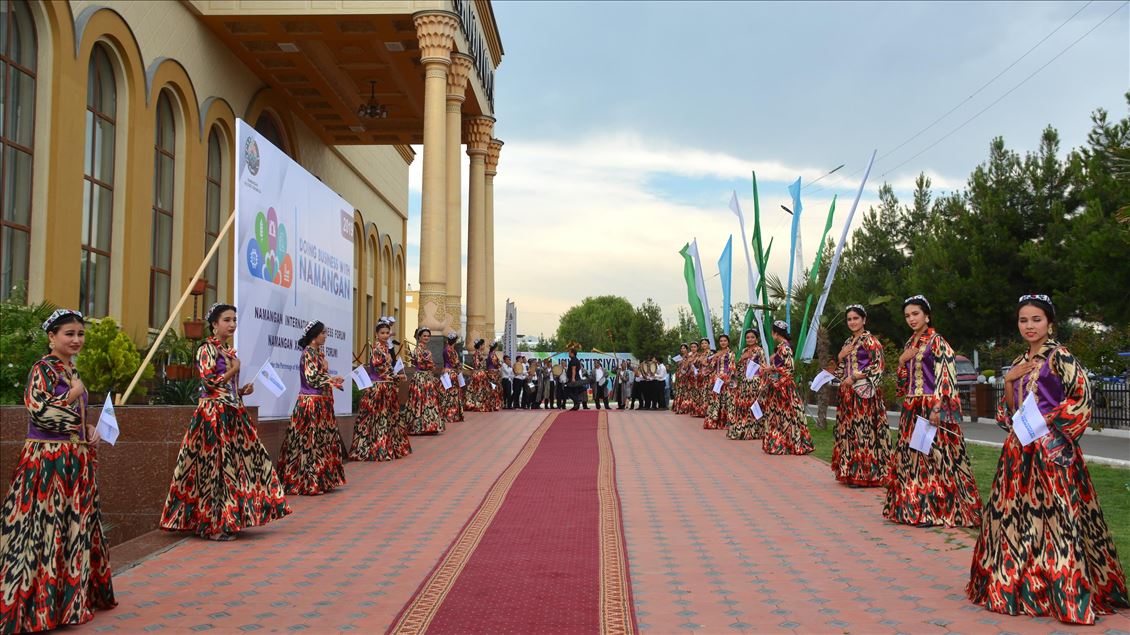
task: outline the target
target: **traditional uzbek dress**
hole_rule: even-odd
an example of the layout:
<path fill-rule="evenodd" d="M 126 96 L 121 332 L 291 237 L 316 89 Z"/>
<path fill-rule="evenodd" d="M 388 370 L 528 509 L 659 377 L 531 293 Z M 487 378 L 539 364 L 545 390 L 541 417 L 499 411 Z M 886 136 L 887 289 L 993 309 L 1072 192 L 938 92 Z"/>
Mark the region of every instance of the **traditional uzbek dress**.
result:
<path fill-rule="evenodd" d="M 795 369 L 793 352 L 788 342 L 782 342 L 777 347 L 769 362 L 768 374 L 764 381 L 763 393 L 765 402 L 762 406 L 764 414 L 765 428 L 762 440 L 762 448 L 765 453 L 775 455 L 803 455 L 813 452 L 814 448 L 808 427 L 803 402 L 795 382 Z"/>
<path fill-rule="evenodd" d="M 201 381 L 201 392 L 196 409 L 182 442 L 169 491 L 161 516 L 160 528 L 171 531 L 192 531 L 201 536 L 236 533 L 244 528 L 262 525 L 291 513 L 280 480 L 248 414 L 238 390 L 238 377 L 222 381 L 236 355 L 235 351 L 217 338 L 209 337 L 197 350 L 196 365 Z"/>
<path fill-rule="evenodd" d="M 374 385 L 362 391 L 349 457 L 352 461 L 390 461 L 411 454 L 410 442 L 400 427 L 400 409 L 393 371 L 393 360 L 386 343 L 378 341 L 374 346 L 366 370 Z"/>
<path fill-rule="evenodd" d="M 688 397 L 690 401 L 688 410 L 691 415 L 698 418 L 705 418 L 708 405 L 713 394 L 710 390 L 713 382 L 711 375 L 707 371 L 710 367 L 710 358 L 708 354 L 699 352 L 692 365 L 692 390 Z"/>
<path fill-rule="evenodd" d="M 488 411 L 499 411 L 502 407 L 503 388 L 500 363 L 493 352 L 489 352 L 486 357 L 486 363 L 487 388 L 489 391 L 490 400 L 489 402 Z"/>
<path fill-rule="evenodd" d="M 450 345 L 445 345 L 443 352 L 444 373 L 450 378 L 451 388 L 446 390 L 441 383 L 440 388 L 440 404 L 444 420 L 448 422 L 460 422 L 464 420 L 463 401 L 458 384 L 458 376 L 460 369 L 459 355 L 454 346 Z"/>
<path fill-rule="evenodd" d="M 27 434 L 0 517 L 3 542 L 0 552 L 0 633 L 43 631 L 93 620 L 93 611 L 116 607 L 109 560 L 109 549 L 103 534 L 96 477 L 96 449 L 86 441 L 84 416 L 87 394 L 73 404 L 66 403 L 70 377 L 77 377 L 77 372 L 54 355 L 47 355 L 33 365 L 23 399 L 30 416 Z"/>
<path fill-rule="evenodd" d="M 904 397 L 898 437 L 889 465 L 886 499 L 883 516 L 897 523 L 925 526 L 936 525 L 971 527 L 979 526 L 981 521 L 981 504 L 960 425 L 961 409 L 957 387 L 954 353 L 949 344 L 931 327 L 919 335 L 912 335 L 905 346 L 917 348 L 918 353 L 898 369 L 899 393 Z M 924 454 L 909 447 L 918 416 L 928 420 L 932 410 L 939 412 L 940 422 L 930 453 Z"/>
<path fill-rule="evenodd" d="M 730 420 L 727 437 L 733 440 L 754 440 L 763 438 L 764 426 L 764 412 L 759 420 L 753 413 L 753 403 L 762 398 L 763 372 L 760 367 L 750 380 L 746 378 L 747 365 L 752 362 L 763 368 L 765 362 L 764 355 L 760 346 L 756 344 L 745 348 L 735 370 L 736 386 L 733 397 L 734 407 Z"/>
<path fill-rule="evenodd" d="M 343 442 L 336 423 L 330 371 L 324 353 L 320 348 L 310 345 L 303 350 L 300 365 L 300 389 L 279 457 L 284 487 L 289 494 L 318 495 L 329 492 L 346 483 L 344 468 Z"/>
<path fill-rule="evenodd" d="M 997 411 L 997 423 L 1008 432 L 974 552 L 967 594 L 973 602 L 999 613 L 1053 617 L 1065 623 L 1094 624 L 1097 615 L 1113 613 L 1116 608 L 1130 608 L 1125 580 L 1111 535 L 1077 441 L 1087 427 L 1092 415 L 1091 387 L 1084 368 L 1067 349 L 1049 339 L 1033 359 L 1028 352 L 1013 361 L 1014 366 L 1034 359 L 1038 366 L 1014 385 L 1017 408 L 1032 393 L 1051 433 L 1023 447 L 1011 427 L 1011 413 L 1003 399 Z"/>
<path fill-rule="evenodd" d="M 491 411 L 492 403 L 492 392 L 490 388 L 490 382 L 485 366 L 485 358 L 480 351 L 475 350 L 472 355 L 472 369 L 467 387 L 465 409 L 474 412 L 486 412 Z"/>
<path fill-rule="evenodd" d="M 690 369 L 692 360 L 689 354 L 678 362 L 674 375 L 675 384 L 674 391 L 674 396 L 671 406 L 671 411 L 676 414 L 685 414 L 689 412 L 689 398 L 692 384 L 691 379 L 692 374 Z"/>
<path fill-rule="evenodd" d="M 734 354 L 728 349 L 717 351 L 714 357 L 713 362 L 712 374 L 710 375 L 707 395 L 709 400 L 703 427 L 705 429 L 726 429 L 734 407 L 733 398 L 734 386 L 731 376 L 734 369 Z M 713 392 L 713 386 L 721 379 L 721 387 L 720 392 Z"/>
<path fill-rule="evenodd" d="M 416 372 L 409 378 L 409 399 L 402 412 L 402 416 L 409 427 L 409 434 L 437 434 L 445 431 L 446 427 L 440 407 L 440 393 L 443 389 L 441 383 L 432 373 L 435 367 L 430 351 L 419 346 L 412 354 L 412 361 Z"/>
<path fill-rule="evenodd" d="M 839 389 L 839 401 L 831 468 L 837 480 L 846 484 L 864 487 L 877 487 L 885 485 L 891 450 L 891 444 L 884 399 L 878 384 L 884 370 L 883 348 L 879 340 L 865 330 L 857 337 L 850 338 L 844 343 L 852 348 L 842 365 L 842 379 Z M 852 379 L 856 373 L 865 374 L 864 379 L 856 381 Z"/>

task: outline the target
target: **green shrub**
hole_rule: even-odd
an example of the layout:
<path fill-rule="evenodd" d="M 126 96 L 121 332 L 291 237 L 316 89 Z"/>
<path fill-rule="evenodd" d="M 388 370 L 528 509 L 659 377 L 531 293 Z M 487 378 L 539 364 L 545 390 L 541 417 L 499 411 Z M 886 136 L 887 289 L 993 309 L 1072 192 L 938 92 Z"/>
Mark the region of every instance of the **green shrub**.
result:
<path fill-rule="evenodd" d="M 0 404 L 22 404 L 26 381 L 32 365 L 48 352 L 46 335 L 40 326 L 57 307 L 45 302 L 34 305 L 25 305 L 22 293 L 17 292 L 0 304 L 0 324 L 4 325 L 0 331 Z"/>
<path fill-rule="evenodd" d="M 202 383 L 199 377 L 180 380 L 171 380 L 167 379 L 158 386 L 151 398 L 151 403 L 161 405 L 194 405 L 198 403 Z"/>
<path fill-rule="evenodd" d="M 98 320 L 90 320 L 86 330 L 86 341 L 83 349 L 76 361 L 76 365 L 88 390 L 92 393 L 91 402 L 100 401 L 93 396 L 100 393 L 103 397 L 107 392 L 120 393 L 126 389 L 141 363 L 141 355 L 133 342 L 118 326 L 112 318 L 105 318 Z M 149 365 L 141 376 L 142 380 L 151 379 L 154 374 L 153 366 Z M 146 387 L 139 383 L 134 392 L 142 397 L 147 391 Z"/>

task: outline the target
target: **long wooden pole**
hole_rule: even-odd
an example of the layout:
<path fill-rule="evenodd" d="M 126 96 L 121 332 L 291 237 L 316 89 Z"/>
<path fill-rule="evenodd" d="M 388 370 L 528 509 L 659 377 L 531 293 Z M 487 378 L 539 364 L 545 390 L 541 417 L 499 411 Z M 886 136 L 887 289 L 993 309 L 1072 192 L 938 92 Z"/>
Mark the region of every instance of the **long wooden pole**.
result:
<path fill-rule="evenodd" d="M 179 319 L 181 310 L 190 295 L 191 291 L 211 260 L 215 255 L 226 235 L 233 225 L 236 218 L 235 210 L 232 210 L 226 223 L 217 236 L 215 241 L 186 287 L 179 301 L 156 338 L 150 346 L 147 354 L 124 393 L 115 402 L 123 405 L 132 393 L 145 370 L 154 356 L 159 345 L 163 340 L 171 326 Z"/>

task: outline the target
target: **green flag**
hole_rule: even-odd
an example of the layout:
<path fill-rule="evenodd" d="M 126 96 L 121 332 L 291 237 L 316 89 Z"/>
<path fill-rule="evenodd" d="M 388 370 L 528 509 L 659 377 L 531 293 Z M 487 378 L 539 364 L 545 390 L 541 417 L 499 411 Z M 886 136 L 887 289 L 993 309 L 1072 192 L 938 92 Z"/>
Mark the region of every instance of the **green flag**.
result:
<path fill-rule="evenodd" d="M 752 307 L 748 307 L 744 318 L 743 327 L 738 339 L 738 345 L 736 351 L 737 358 L 741 356 L 745 347 L 745 333 L 753 327 L 754 321 L 754 311 Z"/>
<path fill-rule="evenodd" d="M 689 253 L 690 245 L 688 242 L 679 252 L 684 258 L 684 276 L 687 287 L 688 300 L 692 313 L 694 316 L 700 332 L 700 338 L 707 338 L 707 330 L 708 326 L 705 322 L 704 312 L 701 300 L 698 295 L 697 288 L 694 263 Z"/>

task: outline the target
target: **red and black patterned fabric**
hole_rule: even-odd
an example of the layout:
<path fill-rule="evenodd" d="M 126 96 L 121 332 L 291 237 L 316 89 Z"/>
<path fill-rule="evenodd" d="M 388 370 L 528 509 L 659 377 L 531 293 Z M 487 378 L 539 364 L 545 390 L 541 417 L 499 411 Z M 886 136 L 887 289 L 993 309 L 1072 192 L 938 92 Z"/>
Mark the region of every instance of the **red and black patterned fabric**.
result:
<path fill-rule="evenodd" d="M 498 410 L 494 396 L 496 391 L 491 389 L 491 380 L 485 367 L 485 357 L 481 352 L 476 350 L 472 356 L 472 370 L 467 387 L 465 399 L 465 409 L 474 412 L 489 412 Z"/>
<path fill-rule="evenodd" d="M 301 390 L 291 415 L 291 421 L 279 455 L 279 461 L 283 484 L 288 494 L 319 495 L 333 490 L 346 483 L 344 469 L 345 449 L 335 418 L 329 368 L 322 349 L 312 346 L 304 348 L 301 359 Z"/>
<path fill-rule="evenodd" d="M 885 369 L 882 343 L 865 330 L 857 337 L 850 338 L 844 343 L 852 349 L 841 365 L 841 376 L 831 468 L 836 479 L 842 483 L 863 487 L 879 487 L 885 485 L 891 450 L 891 443 L 884 400 L 878 383 Z M 873 396 L 861 396 L 853 386 L 855 373 L 862 373 L 875 387 Z"/>
<path fill-rule="evenodd" d="M 918 349 L 917 355 L 898 369 L 899 394 L 903 396 L 903 408 L 897 441 L 889 465 L 886 500 L 883 515 L 893 522 L 923 526 L 935 525 L 973 527 L 981 524 L 981 504 L 960 425 L 961 409 L 956 383 L 956 368 L 953 349 L 933 328 L 911 337 L 905 346 Z M 925 455 L 909 447 L 917 417 L 929 419 L 932 412 L 938 412 L 940 424 L 930 453 Z"/>
<path fill-rule="evenodd" d="M 1130 607 L 1125 579 L 1111 535 L 1077 441 L 1090 422 L 1092 414 L 1091 386 L 1084 368 L 1067 349 L 1049 340 L 1033 358 L 1027 351 L 1013 362 L 1014 366 L 1034 360 L 1037 366 L 1015 385 L 1017 405 L 1033 393 L 1051 433 L 1023 447 L 1011 427 L 1012 412 L 1002 398 L 997 415 L 998 424 L 1008 431 L 972 560 L 968 596 L 976 604 L 998 613 L 1053 617 L 1068 624 L 1093 624 L 1097 616 Z"/>
<path fill-rule="evenodd" d="M 726 437 L 733 440 L 754 440 L 763 438 L 764 428 L 764 409 L 762 408 L 763 416 L 759 420 L 752 411 L 754 402 L 763 398 L 763 378 L 766 371 L 764 354 L 760 346 L 755 344 L 744 349 L 735 369 L 736 387 L 733 394 L 733 409 Z M 746 369 L 750 362 L 756 363 L 761 369 L 750 379 L 746 379 Z"/>
<path fill-rule="evenodd" d="M 389 461 L 406 456 L 411 453 L 410 443 L 400 424 L 400 410 L 397 391 L 392 371 L 394 363 L 386 343 L 378 341 L 373 348 L 368 367 L 374 385 L 362 392 L 349 455 L 351 461 Z"/>
<path fill-rule="evenodd" d="M 814 448 L 808 427 L 803 405 L 794 378 L 795 369 L 793 351 L 787 342 L 781 342 L 770 359 L 768 373 L 764 380 L 765 403 L 762 407 L 765 414 L 765 430 L 762 439 L 762 448 L 765 453 L 776 455 L 803 455 L 813 452 Z"/>
<path fill-rule="evenodd" d="M 435 366 L 430 351 L 419 346 L 411 355 L 416 372 L 409 378 L 409 397 L 402 414 L 408 427 L 408 434 L 437 434 L 446 431 L 446 425 L 440 407 L 439 394 L 442 389 L 442 385 L 432 372 Z"/>
<path fill-rule="evenodd" d="M 727 429 L 734 408 L 733 395 L 735 387 L 731 377 L 734 367 L 734 357 L 730 349 L 718 351 L 713 357 L 711 367 L 712 372 L 709 376 L 706 395 L 707 405 L 703 427 L 705 429 Z M 713 388 L 719 379 L 722 383 L 720 392 L 714 392 Z"/>
<path fill-rule="evenodd" d="M 458 377 L 460 370 L 459 356 L 453 344 L 446 344 L 443 351 L 444 361 L 444 371 L 447 375 L 452 387 L 446 390 L 440 384 L 440 404 L 445 422 L 459 422 L 464 421 L 463 402 L 462 392 L 458 385 Z"/>
<path fill-rule="evenodd" d="M 78 373 L 51 354 L 32 365 L 23 401 L 30 415 L 28 440 L 24 443 L 0 517 L 3 545 L 0 551 L 0 633 L 43 631 L 91 621 L 94 611 L 116 607 L 107 545 L 102 530 L 96 474 L 97 463 L 95 448 L 84 441 L 85 395 L 73 405 L 66 402 L 70 378 Z"/>

